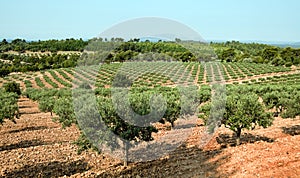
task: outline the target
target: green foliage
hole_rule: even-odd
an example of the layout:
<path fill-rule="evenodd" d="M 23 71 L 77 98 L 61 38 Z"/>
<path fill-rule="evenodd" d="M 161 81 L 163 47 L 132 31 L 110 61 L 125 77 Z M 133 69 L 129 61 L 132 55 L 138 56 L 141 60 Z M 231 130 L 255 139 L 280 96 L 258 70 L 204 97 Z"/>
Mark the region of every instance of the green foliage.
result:
<path fill-rule="evenodd" d="M 276 108 L 275 109 L 275 116 L 281 115 L 284 118 L 294 118 L 298 115 L 300 115 L 299 111 L 300 111 L 299 107 L 300 108 L 299 104 L 300 99 L 299 95 L 300 95 L 299 89 L 299 85 L 290 86 L 280 85 L 267 85 L 257 89 L 258 93 L 262 96 L 264 102 L 268 109 Z"/>
<path fill-rule="evenodd" d="M 99 153 L 98 149 L 93 145 L 92 144 L 87 138 L 84 134 L 85 133 L 81 133 L 79 137 L 74 143 L 75 144 L 79 147 L 78 148 L 77 153 L 80 154 L 84 151 L 87 150 L 91 149 Z"/>
<path fill-rule="evenodd" d="M 180 96 L 179 91 L 175 90 L 172 91 L 164 93 L 163 94 L 165 98 L 167 104 L 167 108 L 163 117 L 167 122 L 171 123 L 172 127 L 174 126 L 174 122 L 177 120 L 181 113 L 181 109 Z M 163 123 L 163 120 L 161 120 L 159 121 Z"/>
<path fill-rule="evenodd" d="M 222 123 L 236 133 L 237 137 L 239 138 L 241 134 L 242 129 L 252 129 L 256 124 L 265 128 L 271 125 L 273 120 L 273 119 L 270 113 L 266 112 L 262 104 L 258 101 L 258 97 L 257 95 L 252 93 L 247 93 L 249 94 L 245 94 L 231 95 L 227 97 L 226 106 L 226 111 L 224 115 L 224 120 L 223 118 Z M 237 144 L 239 144 L 239 141 L 237 141 Z"/>
<path fill-rule="evenodd" d="M 209 101 L 209 100 L 211 96 L 211 89 L 210 87 L 206 85 L 202 85 L 199 91 L 199 95 L 200 99 L 201 102 L 205 102 Z"/>
<path fill-rule="evenodd" d="M 42 53 L 38 55 L 34 55 L 26 54 L 22 55 L 10 54 L 6 54 L 0 53 L 0 59 L 6 60 L 5 61 L 7 62 L 3 62 L 0 60 L 0 77 L 3 77 L 7 75 L 12 72 L 18 72 L 39 71 L 49 69 L 65 68 L 70 67 L 75 67 L 77 64 L 78 59 L 80 58 L 80 54 L 74 54 L 68 53 L 60 54 L 54 53 L 50 54 L 46 54 Z"/>
<path fill-rule="evenodd" d="M 54 96 L 60 91 L 57 89 L 42 89 L 28 88 L 30 89 L 26 89 L 26 91 L 22 94 L 29 98 L 35 101 L 37 101 L 44 97 L 45 97 L 45 98 Z"/>
<path fill-rule="evenodd" d="M 282 58 L 277 56 L 278 57 L 273 58 L 273 61 L 272 59 L 271 64 L 275 66 L 284 65 L 285 63 L 285 62 Z"/>
<path fill-rule="evenodd" d="M 71 126 L 72 123 L 76 123 L 77 122 L 76 119 L 74 112 L 72 98 L 68 97 L 63 97 L 58 99 L 57 99 L 54 106 L 53 111 L 54 113 L 58 115 L 58 117 L 54 117 L 53 120 L 58 122 L 61 123 L 63 128 L 70 126 Z"/>
<path fill-rule="evenodd" d="M 211 97 L 210 108 L 211 106 L 209 117 L 206 123 L 208 127 L 208 131 L 211 133 L 213 133 L 218 126 L 220 125 L 220 121 L 223 117 L 225 111 L 226 99 L 227 95 L 226 91 L 226 87 L 223 85 L 213 85 L 212 88 L 212 93 L 213 93 Z"/>
<path fill-rule="evenodd" d="M 201 98 L 205 96 L 206 95 L 198 95 L 200 94 L 198 93 L 203 94 L 198 91 L 198 87 L 196 86 L 188 86 L 184 87 L 179 87 L 179 89 L 181 97 L 180 101 L 181 109 L 181 114 L 184 115 L 193 115 L 196 111 L 201 102 L 204 102 L 206 98 Z M 202 99 L 204 100 L 201 100 Z"/>
<path fill-rule="evenodd" d="M 4 85 L 4 89 L 6 92 L 10 92 L 15 93 L 18 95 L 22 94 L 21 93 L 20 85 L 18 83 L 14 82 L 8 82 L 10 83 L 5 83 Z"/>
<path fill-rule="evenodd" d="M 30 80 L 26 80 L 24 81 L 26 88 L 31 88 L 32 86 L 32 84 Z"/>
<path fill-rule="evenodd" d="M 0 62 L 0 77 L 4 77 L 13 72 L 19 72 L 36 71 L 61 68 L 74 67 L 78 64 L 83 65 L 97 65 L 101 63 L 123 62 L 135 60 L 154 61 L 180 61 L 184 62 L 201 61 L 211 61 L 216 59 L 215 51 L 220 60 L 228 62 L 266 63 L 278 66 L 284 66 L 288 67 L 300 64 L 300 49 L 289 48 L 281 48 L 268 45 L 252 43 L 241 43 L 237 41 L 233 41 L 224 43 L 214 43 L 208 44 L 188 42 L 178 40 L 180 44 L 173 42 L 148 42 L 150 41 L 142 42 L 138 40 L 133 40 L 126 42 L 123 40 L 104 41 L 99 39 L 92 39 L 88 41 L 78 40 L 74 39 L 27 42 L 21 39 L 14 39 L 11 43 L 5 42 L 0 42 L 0 59 L 5 60 Z M 24 55 L 4 53 L 10 50 L 14 50 L 20 53 L 26 52 L 26 50 L 34 52 L 40 51 L 41 52 L 49 51 L 52 53 L 29 54 L 25 53 Z M 69 53 L 61 54 L 56 51 L 77 51 L 77 54 Z M 82 52 L 85 47 L 87 51 L 98 51 L 93 54 Z"/>
<path fill-rule="evenodd" d="M 110 130 L 121 137 L 122 138 L 129 141 L 133 140 L 138 141 L 138 140 L 149 141 L 153 139 L 151 135 L 152 132 L 156 132 L 157 130 L 152 126 L 150 126 L 140 127 L 129 124 L 129 123 L 122 119 L 116 111 L 117 108 L 115 108 L 113 103 L 111 99 L 104 98 L 100 97 L 97 102 L 100 104 L 98 105 L 100 114 L 102 117 L 102 119 L 107 126 L 109 126 Z M 146 109 L 144 108 L 143 108 L 139 110 L 140 113 L 142 109 Z M 121 105 L 117 104 L 119 105 L 117 107 Z M 134 108 L 137 109 L 139 108 Z"/>
<path fill-rule="evenodd" d="M 142 60 L 154 61 L 163 60 L 171 60 L 171 58 L 174 60 L 185 62 L 191 61 L 195 61 L 196 59 L 193 53 L 188 50 L 184 47 L 179 44 L 172 42 L 161 42 L 163 41 L 155 42 L 148 42 L 150 41 L 143 42 L 139 42 L 139 40 L 125 42 L 118 46 L 114 51 L 107 55 L 105 61 L 109 62 L 122 62 L 134 60 L 140 60 L 139 55 L 144 54 L 146 55 L 142 55 Z M 102 46 L 105 45 L 109 46 L 113 42 L 108 42 L 98 41 L 98 46 Z"/>
<path fill-rule="evenodd" d="M 208 123 L 209 116 L 211 108 L 211 103 L 207 103 L 203 104 L 200 108 L 199 106 L 199 113 L 198 118 L 202 119 L 204 122 L 204 123 Z"/>
<path fill-rule="evenodd" d="M 80 84 L 79 87 L 81 89 L 91 89 L 90 83 L 89 85 L 87 82 L 84 82 Z"/>
<path fill-rule="evenodd" d="M 99 87 L 94 90 L 96 95 L 102 96 L 105 97 L 110 97 L 111 95 L 111 89 L 109 88 L 105 88 Z"/>
<path fill-rule="evenodd" d="M 265 48 L 262 52 L 261 56 L 265 59 L 265 63 L 266 61 L 267 63 L 271 61 L 276 57 L 277 57 L 279 49 L 275 47 L 267 47 L 269 48 Z"/>
<path fill-rule="evenodd" d="M 1 60 L 0 62 L 0 77 L 4 77 L 8 75 L 10 72 L 9 68 L 5 65 L 7 64 L 4 64 Z"/>
<path fill-rule="evenodd" d="M 25 40 L 21 39 L 15 39 L 10 43 L 9 43 L 4 39 L 0 44 L 0 52 L 5 52 L 11 50 L 19 52 L 25 52 L 25 50 L 37 52 L 35 51 L 49 51 L 53 52 L 62 51 L 83 51 L 84 47 L 88 44 L 88 42 L 81 39 L 76 39 L 70 38 L 72 39 L 60 40 L 56 40 L 36 41 L 26 42 Z"/>
<path fill-rule="evenodd" d="M 15 117 L 18 118 L 19 118 L 19 111 L 18 107 L 17 102 L 18 95 L 15 93 L 4 92 L 4 91 L 0 89 L 0 104 L 1 102 L 0 109 L 0 124 L 2 124 L 6 118 L 7 119 L 13 121 L 15 124 Z"/>
<path fill-rule="evenodd" d="M 279 107 L 281 103 L 280 102 L 280 93 L 277 91 L 272 91 L 274 92 L 269 92 L 264 95 L 263 96 L 263 100 L 266 105 L 268 109 L 272 109 L 274 107 L 278 108 Z"/>
<path fill-rule="evenodd" d="M 52 86 L 54 88 L 59 88 L 58 84 L 51 80 L 49 76 L 48 78 L 48 76 L 44 74 L 43 76 L 46 82 Z"/>
<path fill-rule="evenodd" d="M 56 104 L 56 101 L 61 98 L 70 98 L 71 96 L 71 91 L 67 89 L 40 89 L 28 88 L 24 93 L 25 96 L 33 100 L 38 101 L 39 105 L 39 109 L 43 112 L 50 112 L 52 117 L 52 113 Z"/>
<path fill-rule="evenodd" d="M 56 98 L 53 96 L 45 96 L 39 99 L 39 107 L 40 111 L 45 112 L 50 112 L 52 117 L 52 112 L 54 108 Z"/>
<path fill-rule="evenodd" d="M 121 87 L 126 88 L 130 87 L 132 82 L 131 81 L 129 78 L 130 77 L 125 74 L 119 73 L 115 75 L 113 83 L 113 87 Z"/>
<path fill-rule="evenodd" d="M 292 65 L 298 65 L 300 62 L 300 49 L 292 48 L 291 47 L 283 48 L 275 47 L 270 45 L 254 43 L 241 43 L 237 41 L 228 41 L 224 43 L 211 43 L 211 45 L 215 50 L 220 60 L 229 62 L 234 61 L 243 62 L 266 63 L 270 63 L 276 66 L 280 65 L 284 65 L 288 67 Z"/>
<path fill-rule="evenodd" d="M 36 77 L 35 80 L 36 84 L 41 88 L 44 88 L 45 86 L 45 84 L 41 81 L 40 77 Z"/>
<path fill-rule="evenodd" d="M 235 58 L 236 54 L 235 50 L 231 48 L 225 50 L 223 50 L 220 55 L 221 56 L 219 56 L 222 61 L 231 62 L 233 62 Z"/>
<path fill-rule="evenodd" d="M 295 117 L 300 115 L 300 92 L 296 92 L 294 96 L 292 93 L 292 97 L 291 97 L 287 99 L 281 99 L 285 101 L 282 102 L 285 103 L 286 108 L 285 109 L 282 114 L 282 117 L 285 118 L 295 118 Z"/>
<path fill-rule="evenodd" d="M 206 124 L 210 129 L 210 124 L 216 124 L 220 120 L 220 124 L 224 124 L 228 128 L 235 132 L 237 136 L 237 144 L 239 144 L 239 140 L 241 135 L 242 129 L 254 129 L 256 125 L 261 126 L 265 128 L 271 125 L 273 120 L 273 115 L 265 110 L 268 108 L 272 108 L 281 104 L 279 103 L 284 103 L 284 107 L 286 105 L 280 97 L 277 92 L 271 90 L 277 89 L 277 90 L 281 88 L 277 88 L 268 86 L 260 87 L 262 86 L 240 86 L 232 85 L 227 87 L 226 96 L 223 95 L 226 93 L 221 91 L 225 88 L 213 88 L 213 93 L 215 93 L 212 97 L 211 102 L 206 103 L 202 105 L 199 109 L 199 118 L 203 119 Z M 258 95 L 261 95 L 264 100 L 264 103 L 266 103 L 267 108 L 259 101 Z M 297 104 L 293 111 L 300 107 Z M 297 98 L 293 101 L 296 102 Z M 282 98 L 286 98 L 283 95 Z"/>

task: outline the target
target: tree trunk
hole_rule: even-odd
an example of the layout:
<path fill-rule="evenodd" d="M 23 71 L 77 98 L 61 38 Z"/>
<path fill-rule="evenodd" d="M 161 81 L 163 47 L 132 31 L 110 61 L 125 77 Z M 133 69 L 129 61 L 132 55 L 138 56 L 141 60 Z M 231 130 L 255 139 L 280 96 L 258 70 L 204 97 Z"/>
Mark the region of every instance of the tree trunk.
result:
<path fill-rule="evenodd" d="M 171 125 L 171 129 L 175 128 L 174 127 L 174 122 L 172 120 Z"/>
<path fill-rule="evenodd" d="M 238 128 L 236 132 L 236 137 L 237 135 L 236 141 L 236 145 L 240 145 L 241 129 L 242 128 Z"/>
<path fill-rule="evenodd" d="M 125 153 L 124 157 L 125 155 L 124 163 L 124 167 L 127 167 L 128 163 L 128 153 L 129 145 L 125 140 L 124 142 L 124 155 Z"/>
<path fill-rule="evenodd" d="M 20 114 L 19 109 L 17 111 L 16 118 L 19 119 L 20 118 Z"/>

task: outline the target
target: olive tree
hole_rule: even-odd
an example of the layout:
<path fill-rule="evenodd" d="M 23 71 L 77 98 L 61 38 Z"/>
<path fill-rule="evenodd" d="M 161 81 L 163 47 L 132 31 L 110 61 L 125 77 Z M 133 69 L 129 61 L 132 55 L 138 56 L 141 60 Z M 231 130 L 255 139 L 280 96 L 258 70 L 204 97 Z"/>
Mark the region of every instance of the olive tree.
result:
<path fill-rule="evenodd" d="M 4 86 L 5 91 L 8 92 L 16 93 L 18 95 L 22 94 L 21 93 L 20 84 L 19 84 L 14 81 L 13 82 L 5 83 Z"/>
<path fill-rule="evenodd" d="M 58 99 L 57 100 L 54 105 L 53 112 L 59 116 L 52 119 L 55 121 L 57 121 L 61 123 L 63 128 L 70 126 L 71 126 L 72 123 L 76 123 L 76 118 L 74 112 L 72 98 L 70 97 L 62 97 Z"/>
<path fill-rule="evenodd" d="M 4 121 L 4 119 L 8 119 L 14 122 L 15 124 L 15 117 L 18 118 L 19 118 L 19 111 L 18 107 L 17 102 L 18 95 L 14 93 L 4 92 L 1 89 L 0 94 L 0 123 L 1 125 Z"/>
<path fill-rule="evenodd" d="M 45 112 L 50 112 L 52 117 L 53 113 L 52 115 L 55 103 L 55 99 L 57 99 L 53 96 L 50 97 L 42 97 L 39 101 L 39 106 L 38 106 L 40 110 L 40 111 Z"/>
<path fill-rule="evenodd" d="M 237 136 L 236 141 L 237 146 L 240 144 L 240 140 L 242 129 L 253 129 L 257 125 L 261 126 L 265 128 L 271 125 L 273 121 L 273 117 L 270 113 L 265 111 L 265 108 L 263 104 L 259 102 L 257 95 L 253 93 L 249 93 L 241 94 L 243 93 L 236 94 L 238 93 L 233 93 L 227 97 L 226 105 L 226 109 L 222 123 L 226 127 L 235 132 L 236 136 Z"/>

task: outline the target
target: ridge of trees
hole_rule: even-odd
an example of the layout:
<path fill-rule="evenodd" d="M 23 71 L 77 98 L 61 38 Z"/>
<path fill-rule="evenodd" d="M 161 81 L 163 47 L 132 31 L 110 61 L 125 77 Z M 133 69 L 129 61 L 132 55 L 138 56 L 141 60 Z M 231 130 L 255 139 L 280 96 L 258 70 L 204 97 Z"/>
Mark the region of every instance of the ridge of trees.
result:
<path fill-rule="evenodd" d="M 192 61 L 208 61 L 218 59 L 223 62 L 235 62 L 258 63 L 263 63 L 278 66 L 283 66 L 300 65 L 300 49 L 288 47 L 282 48 L 264 44 L 252 43 L 242 43 L 235 41 L 220 43 L 216 43 L 212 42 L 208 44 L 188 42 L 182 42 L 178 43 L 169 41 L 157 41 L 159 42 L 142 41 L 135 39 L 126 42 L 121 38 L 113 38 L 110 40 L 104 40 L 100 38 L 94 38 L 87 41 L 80 39 L 72 39 L 37 41 L 28 42 L 22 39 L 15 39 L 10 42 L 4 39 L 0 43 L 0 77 L 3 77 L 12 72 L 19 72 L 36 71 L 50 69 L 73 67 L 82 62 L 86 65 L 103 63 L 135 61 L 145 60 L 156 61 L 160 60 L 189 62 Z M 64 54 L 56 53 L 59 51 L 78 51 L 77 54 L 68 53 Z M 26 54 L 24 51 L 38 51 L 43 53 Z M 7 53 L 12 50 L 20 53 L 17 54 Z M 42 52 L 50 51 L 50 53 L 44 53 Z M 90 54 L 89 51 L 95 51 Z"/>
<path fill-rule="evenodd" d="M 213 48 L 220 59 L 225 62 L 245 62 L 262 63 L 266 63 L 271 64 L 276 66 L 283 65 L 289 67 L 292 65 L 300 65 L 300 49 L 298 48 L 287 47 L 285 48 L 278 47 L 265 44 L 251 43 L 241 43 L 237 41 L 232 41 L 230 42 L 228 41 L 224 43 L 210 43 Z"/>
<path fill-rule="evenodd" d="M 38 52 L 38 51 L 43 52 L 48 51 L 52 52 L 63 51 L 83 51 L 85 47 L 88 43 L 88 41 L 84 41 L 83 39 L 76 39 L 72 38 L 63 40 L 54 40 L 56 39 L 41 41 L 42 40 L 26 42 L 26 40 L 17 38 L 9 42 L 5 39 L 4 38 L 0 44 L 0 52 L 14 51 L 22 53 L 23 52 L 27 51 Z"/>

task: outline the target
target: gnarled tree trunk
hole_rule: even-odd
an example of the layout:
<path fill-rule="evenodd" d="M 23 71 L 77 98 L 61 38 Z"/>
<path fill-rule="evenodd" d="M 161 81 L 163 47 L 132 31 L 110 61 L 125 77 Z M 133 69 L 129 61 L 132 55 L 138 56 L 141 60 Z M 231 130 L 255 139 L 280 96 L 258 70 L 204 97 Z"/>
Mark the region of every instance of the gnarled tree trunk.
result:
<path fill-rule="evenodd" d="M 241 128 L 238 128 L 236 132 L 236 137 L 237 135 L 236 141 L 236 145 L 240 145 L 241 129 L 242 130 Z"/>

